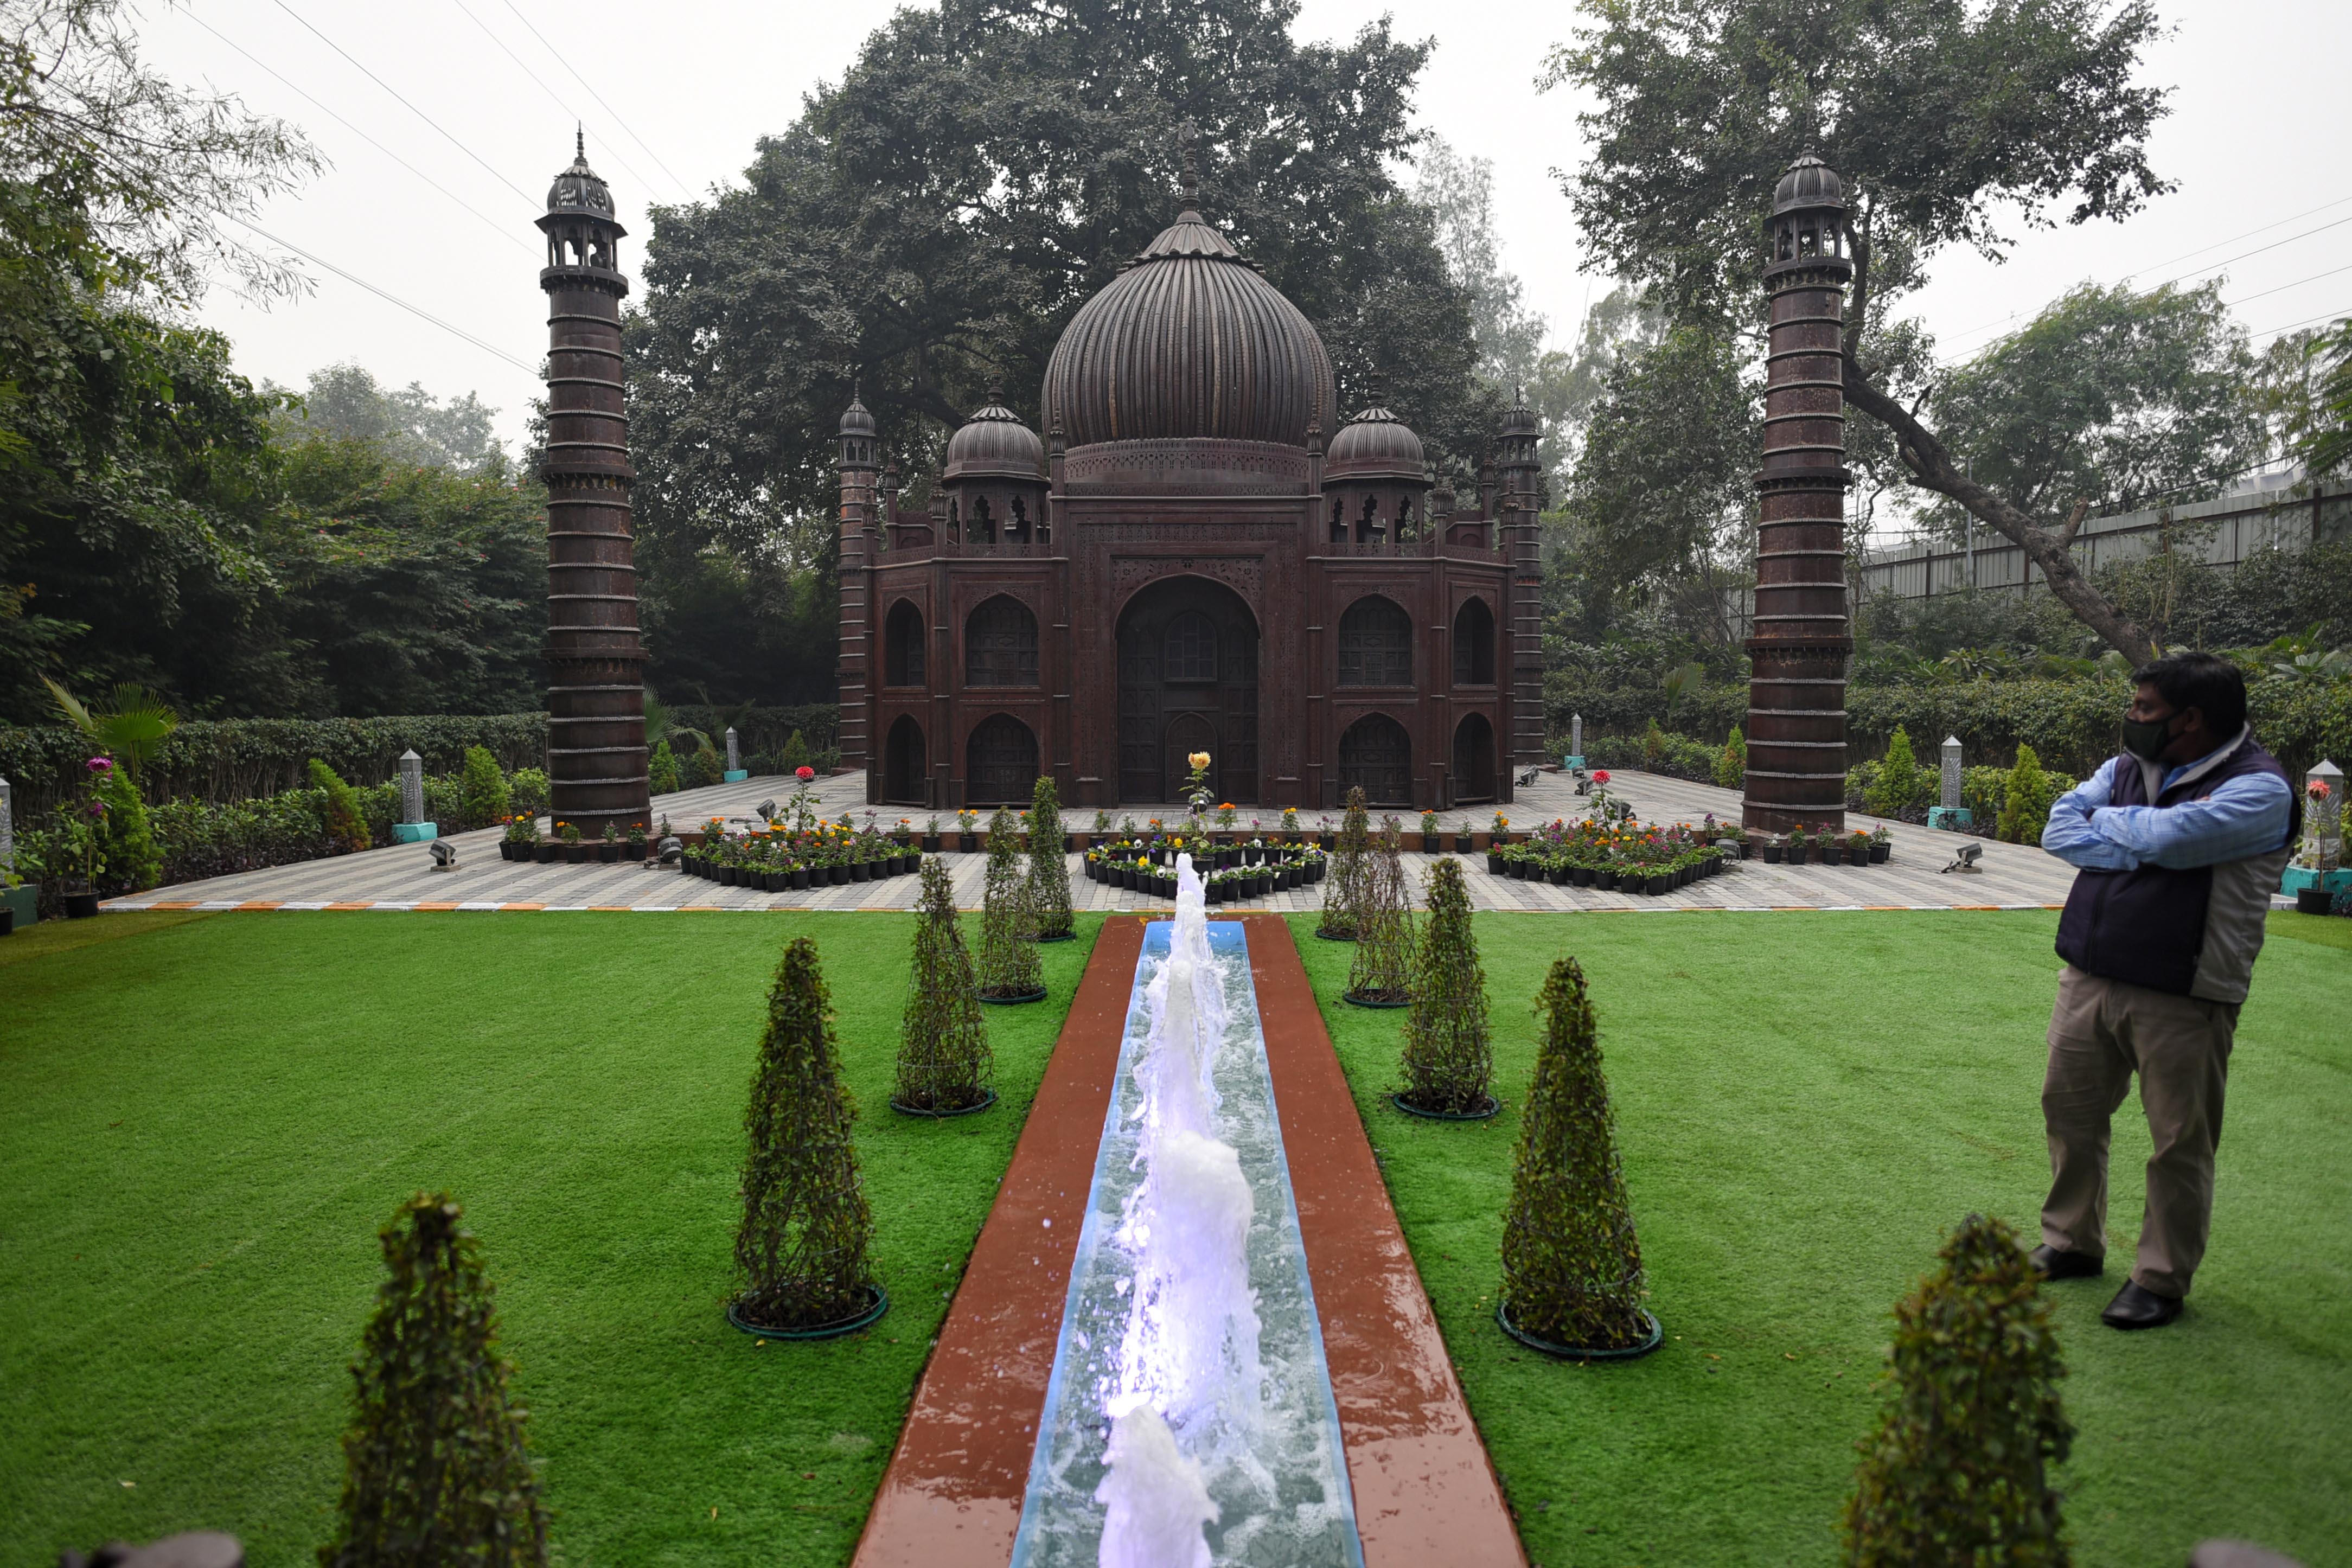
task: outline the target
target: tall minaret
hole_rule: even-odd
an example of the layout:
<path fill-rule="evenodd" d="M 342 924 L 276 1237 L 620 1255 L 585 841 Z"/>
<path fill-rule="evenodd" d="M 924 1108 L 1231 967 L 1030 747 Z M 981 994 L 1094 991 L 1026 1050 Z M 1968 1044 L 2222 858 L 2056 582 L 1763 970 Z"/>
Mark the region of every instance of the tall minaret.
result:
<path fill-rule="evenodd" d="M 1779 183 L 1768 227 L 1769 349 L 1754 610 L 1750 634 L 1751 685 L 1743 827 L 1759 832 L 1843 826 L 1846 663 L 1852 648 L 1845 585 L 1843 307 L 1853 267 L 1844 246 L 1844 205 L 1840 177 L 1815 157 L 1797 159 Z"/>
<path fill-rule="evenodd" d="M 1499 541 L 1508 563 L 1511 688 L 1508 759 L 1521 769 L 1540 761 L 1545 754 L 1539 536 L 1541 497 L 1540 425 L 1537 416 L 1525 403 L 1523 388 L 1504 421 L 1495 469 L 1499 485 Z M 1512 784 L 1507 778 L 1500 783 L 1504 800 L 1512 798 Z"/>
<path fill-rule="evenodd" d="M 540 280 L 550 299 L 547 444 L 543 477 L 548 490 L 550 730 L 548 753 L 551 817 L 557 824 L 576 823 L 584 838 L 600 838 L 606 825 L 650 825 L 641 641 L 633 558 L 631 492 L 635 474 L 628 459 L 619 308 L 629 285 L 618 268 L 616 242 L 623 235 L 608 188 L 585 162 L 583 137 L 572 165 L 555 177 L 540 226 L 548 237 L 548 262 Z"/>
<path fill-rule="evenodd" d="M 842 764 L 866 769 L 868 803 L 879 803 L 882 779 L 874 766 L 869 738 L 869 566 L 874 557 L 872 535 L 877 527 L 878 470 L 876 422 L 854 388 L 852 403 L 840 420 L 838 472 L 840 491 L 839 585 L 839 744 Z"/>

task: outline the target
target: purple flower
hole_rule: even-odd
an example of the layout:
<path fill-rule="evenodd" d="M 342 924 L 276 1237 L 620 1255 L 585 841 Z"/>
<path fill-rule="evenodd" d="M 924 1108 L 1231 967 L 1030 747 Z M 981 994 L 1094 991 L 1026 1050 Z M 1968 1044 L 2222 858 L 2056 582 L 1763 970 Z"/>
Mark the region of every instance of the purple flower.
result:
<path fill-rule="evenodd" d="M 87 768 L 89 772 L 95 775 L 103 775 L 110 772 L 113 767 L 112 759 L 104 756 L 96 756 L 88 759 Z"/>
<path fill-rule="evenodd" d="M 102 820 L 108 814 L 108 808 L 104 802 L 94 800 L 86 803 L 85 810 L 87 815 L 94 820 Z"/>

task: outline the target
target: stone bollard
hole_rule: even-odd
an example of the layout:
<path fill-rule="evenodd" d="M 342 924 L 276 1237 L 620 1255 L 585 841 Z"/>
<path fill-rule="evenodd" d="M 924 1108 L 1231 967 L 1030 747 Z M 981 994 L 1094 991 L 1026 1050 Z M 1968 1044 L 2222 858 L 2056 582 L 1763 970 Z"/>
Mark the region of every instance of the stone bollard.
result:
<path fill-rule="evenodd" d="M 1581 713 L 1572 714 L 1570 752 L 1563 759 L 1563 766 L 1571 770 L 1581 770 L 1586 766 L 1581 740 L 1582 727 Z"/>
<path fill-rule="evenodd" d="M 437 838 L 437 824 L 425 819 L 425 800 L 421 757 L 412 747 L 404 751 L 398 762 L 398 782 L 402 821 L 394 825 L 394 842 L 409 843 L 431 841 Z"/>
<path fill-rule="evenodd" d="M 748 778 L 748 771 L 741 765 L 739 749 L 738 731 L 731 725 L 725 732 L 725 769 L 723 775 L 724 781 L 730 782 L 741 781 Z"/>
<path fill-rule="evenodd" d="M 1939 804 L 1929 810 L 1927 826 L 1933 828 L 1964 831 L 1972 826 L 1972 814 L 1963 804 L 1962 744 L 1957 737 L 1948 737 L 1941 746 L 1941 760 Z"/>

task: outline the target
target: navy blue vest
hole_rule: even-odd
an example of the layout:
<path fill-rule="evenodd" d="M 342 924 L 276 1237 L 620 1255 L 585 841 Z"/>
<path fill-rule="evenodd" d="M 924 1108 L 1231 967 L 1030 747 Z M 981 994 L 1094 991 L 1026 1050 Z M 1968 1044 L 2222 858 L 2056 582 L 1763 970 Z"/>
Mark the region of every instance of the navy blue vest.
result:
<path fill-rule="evenodd" d="M 2056 953 L 2077 969 L 2104 977 L 2180 996 L 2190 992 L 2202 950 L 2212 878 L 2211 866 L 2179 870 L 2147 863 L 2128 871 L 2080 869 L 2063 908 L 2056 939 Z M 2249 736 L 2223 762 L 2207 772 L 2168 788 L 2153 804 L 2161 809 L 2204 797 L 2227 779 L 2268 772 L 2287 785 L 2294 804 L 2285 842 L 2294 844 L 2300 831 L 2301 805 L 2282 766 Z M 2147 806 L 2143 772 L 2137 758 L 2124 753 L 2114 768 L 2111 805 Z"/>

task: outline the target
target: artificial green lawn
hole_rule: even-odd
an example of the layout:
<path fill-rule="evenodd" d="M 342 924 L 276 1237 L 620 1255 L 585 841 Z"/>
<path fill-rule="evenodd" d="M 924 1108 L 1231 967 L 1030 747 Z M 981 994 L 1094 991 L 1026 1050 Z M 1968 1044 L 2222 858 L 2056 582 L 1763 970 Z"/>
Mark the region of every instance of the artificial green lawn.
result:
<path fill-rule="evenodd" d="M 2048 1170 L 2038 1100 L 2056 967 L 2048 913 L 1700 914 L 1478 916 L 1506 1112 L 1483 1125 L 1420 1123 L 1390 1107 L 1402 1016 L 1341 1003 L 1350 948 L 1311 939 L 1312 916 L 1292 922 L 1402 1220 L 1534 1562 L 1540 1565 L 1832 1563 L 1857 1439 L 1872 1427 L 1892 1304 L 1931 1266 L 1943 1231 L 1972 1209 L 2002 1217 L 2033 1240 Z M 2183 1562 L 2200 1537 L 2250 1537 L 2321 1568 L 2352 1563 L 2352 1468 L 2345 1460 L 2352 1369 L 2352 956 L 2278 918 L 2237 1033 L 2210 1249 L 2184 1320 L 2154 1333 L 2119 1334 L 2095 1317 L 2123 1279 L 2138 1221 L 2148 1138 L 2135 1095 L 2116 1116 L 2108 1278 L 2052 1287 L 2070 1372 L 2063 1395 L 2080 1436 L 2061 1477 L 2078 1562 L 2089 1568 L 2153 1568 Z M 1503 1207 L 1536 1030 L 1530 1002 L 1552 958 L 1575 955 L 1591 979 L 1627 1179 L 1665 1346 L 1643 1362 L 1584 1368 L 1531 1355 L 1503 1337 L 1492 1320 Z M 2352 922 L 2310 919 L 2329 938 Z"/>
<path fill-rule="evenodd" d="M 0 1564 L 53 1564 L 60 1549 L 208 1525 L 239 1533 L 256 1568 L 313 1563 L 339 1491 L 352 1357 L 382 1271 L 375 1232 L 400 1199 L 425 1186 L 454 1191 L 483 1244 L 546 1485 L 558 1560 L 570 1564 L 840 1563 L 856 1538 L 942 1312 L 1017 1135 L 1100 920 L 1080 916 L 1080 940 L 1043 948 L 1051 1001 L 989 1011 L 1002 1104 L 985 1115 L 918 1123 L 887 1110 L 912 917 L 868 914 L 272 914 L 124 916 L 39 927 L 0 945 Z M 820 945 L 862 1123 L 859 1145 L 892 1311 L 872 1332 L 824 1344 L 760 1347 L 725 1324 L 741 1121 L 771 972 L 787 937 L 806 933 Z"/>

